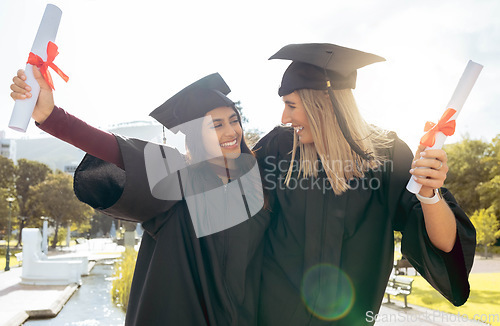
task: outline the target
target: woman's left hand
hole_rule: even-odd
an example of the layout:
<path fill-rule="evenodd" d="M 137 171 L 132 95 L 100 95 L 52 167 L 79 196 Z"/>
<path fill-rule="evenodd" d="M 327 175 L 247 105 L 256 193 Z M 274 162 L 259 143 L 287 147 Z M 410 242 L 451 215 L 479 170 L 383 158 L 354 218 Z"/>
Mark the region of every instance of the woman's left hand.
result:
<path fill-rule="evenodd" d="M 410 172 L 413 176 L 416 182 L 422 184 L 422 187 L 419 194 L 425 197 L 434 197 L 434 189 L 437 189 L 443 186 L 448 171 L 447 158 L 446 152 L 441 149 L 429 149 L 425 150 L 425 145 L 420 145 L 417 150 Z"/>

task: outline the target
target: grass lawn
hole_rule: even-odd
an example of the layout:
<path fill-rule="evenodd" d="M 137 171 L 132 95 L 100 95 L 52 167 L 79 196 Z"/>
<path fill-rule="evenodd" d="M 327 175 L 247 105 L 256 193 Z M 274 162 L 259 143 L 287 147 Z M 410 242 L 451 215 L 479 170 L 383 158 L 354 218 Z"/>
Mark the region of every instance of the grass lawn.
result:
<path fill-rule="evenodd" d="M 500 273 L 478 273 L 469 275 L 469 280 L 471 288 L 469 299 L 463 306 L 455 307 L 445 299 L 420 276 L 407 276 L 414 279 L 412 293 L 408 298 L 408 302 L 415 305 L 454 314 L 466 315 L 470 319 L 476 319 L 491 325 L 500 326 Z"/>
<path fill-rule="evenodd" d="M 18 264 L 18 262 L 15 256 L 12 255 L 10 258 L 9 265 L 11 267 L 17 266 Z M 4 270 L 5 268 L 6 260 L 5 256 L 1 256 L 3 257 L 0 257 L 0 270 Z"/>

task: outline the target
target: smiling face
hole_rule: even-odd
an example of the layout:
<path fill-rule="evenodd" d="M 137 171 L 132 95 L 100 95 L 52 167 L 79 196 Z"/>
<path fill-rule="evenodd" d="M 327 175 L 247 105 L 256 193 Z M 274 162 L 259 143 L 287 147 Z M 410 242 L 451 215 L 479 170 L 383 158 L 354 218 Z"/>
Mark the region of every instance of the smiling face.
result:
<path fill-rule="evenodd" d="M 241 146 L 242 134 L 243 134 L 238 115 L 232 107 L 218 107 L 206 113 L 204 121 L 202 125 L 202 139 L 206 150 L 210 156 L 216 157 L 222 155 L 227 158 L 234 159 L 238 157 L 241 153 Z"/>
<path fill-rule="evenodd" d="M 308 144 L 314 142 L 310 128 L 309 120 L 308 120 L 305 108 L 300 97 L 296 91 L 287 95 L 283 96 L 283 100 L 285 104 L 282 116 L 282 124 L 291 124 L 299 138 L 299 141 L 303 144 Z"/>

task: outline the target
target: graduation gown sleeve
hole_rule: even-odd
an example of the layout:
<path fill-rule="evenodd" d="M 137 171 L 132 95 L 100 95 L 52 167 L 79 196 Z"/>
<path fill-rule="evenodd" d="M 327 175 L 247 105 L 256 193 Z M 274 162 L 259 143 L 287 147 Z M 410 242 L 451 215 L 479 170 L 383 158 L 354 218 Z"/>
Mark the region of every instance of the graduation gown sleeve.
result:
<path fill-rule="evenodd" d="M 457 307 L 464 304 L 468 298 L 470 291 L 468 277 L 472 266 L 475 250 L 475 229 L 467 216 L 457 203 L 451 192 L 444 188 L 441 189 L 443 197 L 455 215 L 457 227 L 457 235 L 455 244 L 451 252 L 446 253 L 434 247 L 427 234 L 421 205 L 415 195 L 407 191 L 405 187 L 410 177 L 409 171 L 413 156 L 407 145 L 396 137 L 392 155 L 394 172 L 390 174 L 389 200 L 393 202 L 388 206 L 392 209 L 394 229 L 402 232 L 402 253 L 425 279 L 448 300 Z"/>
<path fill-rule="evenodd" d="M 180 165 L 183 159 L 182 155 L 174 149 L 169 147 L 145 142 L 140 140 L 116 136 L 125 167 L 125 171 L 116 166 L 90 155 L 86 155 L 75 172 L 74 181 L 74 190 L 77 197 L 82 201 L 110 216 L 136 222 L 145 222 L 168 210 L 182 198 L 178 172 L 174 167 Z M 156 170 L 156 174 L 147 173 Z"/>

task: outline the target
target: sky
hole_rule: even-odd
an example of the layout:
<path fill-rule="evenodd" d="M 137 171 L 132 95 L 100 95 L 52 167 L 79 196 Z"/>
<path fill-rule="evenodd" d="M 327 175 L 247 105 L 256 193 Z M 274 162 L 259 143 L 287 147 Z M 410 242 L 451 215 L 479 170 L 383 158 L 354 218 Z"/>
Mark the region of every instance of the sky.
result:
<path fill-rule="evenodd" d="M 56 104 L 94 126 L 106 129 L 119 123 L 134 121 L 153 121 L 149 113 L 182 88 L 208 74 L 219 72 L 231 88 L 230 99 L 241 102 L 243 113 L 249 120 L 246 129 L 256 128 L 265 133 L 280 123 L 283 103 L 277 93 L 282 75 L 290 61 L 267 59 L 283 46 L 292 43 L 331 43 L 379 55 L 387 60 L 360 69 L 354 94 L 361 112 L 368 122 L 396 132 L 412 149 L 416 148 L 426 120 L 437 121 L 444 111 L 468 61 L 473 60 L 484 67 L 457 120 L 457 133 L 447 139 L 447 143 L 459 141 L 465 136 L 487 142 L 500 133 L 500 0 L 408 1 L 403 0 L 251 1 L 203 1 L 55 0 L 50 2 L 30 0 L 1 0 L 0 5 L 0 41 L 2 45 L 2 59 L 0 65 L 0 109 L 0 129 L 5 131 L 7 138 L 39 137 L 40 131 L 32 122 L 26 134 L 12 131 L 7 126 L 14 103 L 10 96 L 10 85 L 17 70 L 24 67 L 46 5 L 51 2 L 63 11 L 56 42 L 60 53 L 55 62 L 70 78 L 66 84 L 54 72 Z"/>

